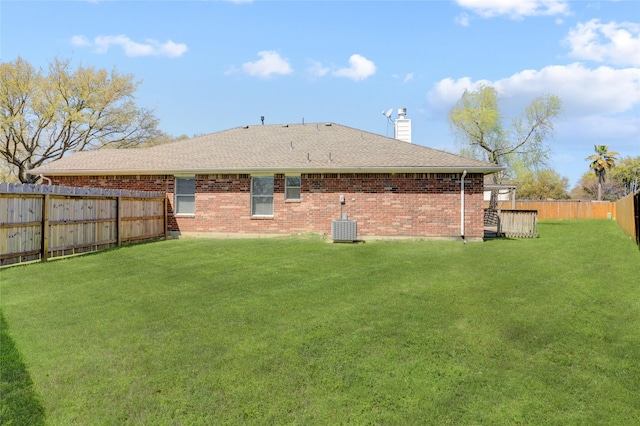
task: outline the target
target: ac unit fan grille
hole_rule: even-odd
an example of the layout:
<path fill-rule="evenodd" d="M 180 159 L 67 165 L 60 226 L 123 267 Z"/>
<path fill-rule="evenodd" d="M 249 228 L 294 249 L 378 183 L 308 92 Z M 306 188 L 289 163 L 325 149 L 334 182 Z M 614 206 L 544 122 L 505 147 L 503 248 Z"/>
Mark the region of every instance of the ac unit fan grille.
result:
<path fill-rule="evenodd" d="M 357 237 L 357 226 L 356 221 L 344 220 L 337 221 L 332 221 L 332 230 L 331 235 L 333 241 L 356 241 Z"/>

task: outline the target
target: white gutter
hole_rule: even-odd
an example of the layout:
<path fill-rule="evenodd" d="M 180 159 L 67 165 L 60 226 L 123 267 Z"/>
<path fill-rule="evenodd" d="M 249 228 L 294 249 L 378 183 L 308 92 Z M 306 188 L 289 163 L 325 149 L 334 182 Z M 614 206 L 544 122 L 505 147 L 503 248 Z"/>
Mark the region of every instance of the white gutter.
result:
<path fill-rule="evenodd" d="M 51 186 L 52 185 L 52 181 L 51 179 L 46 177 L 42 174 L 39 174 L 40 178 L 44 181 L 44 180 L 48 181 L 47 185 Z"/>
<path fill-rule="evenodd" d="M 465 193 L 464 180 L 467 174 L 467 170 L 464 170 L 461 176 L 461 187 L 460 191 L 461 195 L 461 213 L 460 211 L 461 217 L 461 236 L 464 241 L 465 235 Z"/>

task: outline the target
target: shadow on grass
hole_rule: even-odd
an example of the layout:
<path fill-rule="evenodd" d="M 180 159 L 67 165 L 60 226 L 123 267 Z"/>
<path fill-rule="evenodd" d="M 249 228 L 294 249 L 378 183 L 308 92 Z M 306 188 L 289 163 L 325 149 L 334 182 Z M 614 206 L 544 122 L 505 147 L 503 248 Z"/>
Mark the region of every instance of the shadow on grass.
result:
<path fill-rule="evenodd" d="M 0 425 L 45 425 L 44 409 L 33 388 L 33 384 L 22 358 L 14 342 L 8 332 L 8 326 L 3 314 L 0 311 Z"/>

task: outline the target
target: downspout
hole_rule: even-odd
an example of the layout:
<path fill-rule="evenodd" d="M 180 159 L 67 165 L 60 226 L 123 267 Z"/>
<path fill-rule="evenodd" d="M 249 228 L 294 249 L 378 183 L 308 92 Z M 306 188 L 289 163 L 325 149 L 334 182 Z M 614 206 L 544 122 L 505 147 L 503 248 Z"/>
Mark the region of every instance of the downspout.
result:
<path fill-rule="evenodd" d="M 46 177 L 42 174 L 39 174 L 40 178 L 44 181 L 44 180 L 48 181 L 47 185 L 51 186 L 52 185 L 52 181 L 51 179 Z"/>
<path fill-rule="evenodd" d="M 461 176 L 461 186 L 460 190 L 461 200 L 461 209 L 460 213 L 461 217 L 461 237 L 464 242 L 466 242 L 465 237 L 465 191 L 464 180 L 467 174 L 467 170 L 464 170 Z"/>

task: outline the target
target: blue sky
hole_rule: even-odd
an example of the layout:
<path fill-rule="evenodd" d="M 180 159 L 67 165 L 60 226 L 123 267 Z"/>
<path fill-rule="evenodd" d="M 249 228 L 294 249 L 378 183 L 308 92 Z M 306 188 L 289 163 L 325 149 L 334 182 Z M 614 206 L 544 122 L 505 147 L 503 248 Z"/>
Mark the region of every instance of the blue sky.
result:
<path fill-rule="evenodd" d="M 563 113 L 556 121 L 556 136 L 548 142 L 552 150 L 551 167 L 569 179 L 572 187 L 589 166 L 585 158 L 592 154 L 594 144 L 606 144 L 623 156 L 640 156 L 640 1 L 490 0 L 409 1 L 1 1 L 0 6 L 0 61 L 13 61 L 19 56 L 36 66 L 44 66 L 54 57 L 71 58 L 74 64 L 89 65 L 134 75 L 141 83 L 136 95 L 139 106 L 154 109 L 162 130 L 170 134 L 192 136 L 245 125 L 260 124 L 260 116 L 265 116 L 265 123 L 334 122 L 376 133 L 394 135 L 382 111 L 405 107 L 412 122 L 413 143 L 454 152 L 456 148 L 446 116 L 465 89 L 473 89 L 484 83 L 496 86 L 503 102 L 502 109 L 506 117 L 520 114 L 529 101 L 540 94 L 556 94 L 563 102 Z"/>

